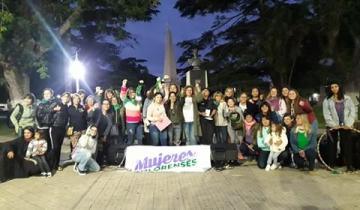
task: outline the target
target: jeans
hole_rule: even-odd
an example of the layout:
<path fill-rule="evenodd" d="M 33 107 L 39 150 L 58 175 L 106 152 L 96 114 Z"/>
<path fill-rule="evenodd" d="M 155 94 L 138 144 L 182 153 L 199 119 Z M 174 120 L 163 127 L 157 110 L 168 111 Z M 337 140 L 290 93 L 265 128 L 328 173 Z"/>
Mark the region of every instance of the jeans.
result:
<path fill-rule="evenodd" d="M 100 167 L 95 160 L 91 157 L 91 153 L 87 151 L 78 151 L 73 154 L 72 158 L 78 165 L 78 169 L 81 171 L 96 172 L 100 170 Z"/>
<path fill-rule="evenodd" d="M 271 165 L 272 163 L 276 165 L 277 165 L 279 154 L 280 156 L 281 152 L 278 152 L 270 151 L 267 161 L 267 165 Z"/>
<path fill-rule="evenodd" d="M 42 156 L 36 156 L 32 157 L 35 161 L 36 159 L 37 164 L 39 167 L 42 173 L 45 172 L 46 172 L 46 173 L 51 171 L 49 166 L 46 160 L 44 155 L 40 155 Z"/>
<path fill-rule="evenodd" d="M 316 153 L 315 149 L 310 148 L 306 150 L 305 151 L 305 158 L 303 158 L 298 154 L 300 153 L 295 153 L 294 156 L 294 161 L 298 168 L 304 168 L 305 166 L 306 161 L 308 161 L 308 166 L 310 170 L 313 170 L 315 166 L 315 161 L 317 153 Z"/>
<path fill-rule="evenodd" d="M 184 130 L 186 141 L 186 145 L 197 145 L 197 144 L 194 133 L 193 126 L 194 123 L 192 122 L 185 122 L 184 125 Z"/>
<path fill-rule="evenodd" d="M 227 126 L 216 126 L 215 129 L 216 139 L 216 143 L 226 143 L 227 141 L 228 134 L 227 131 Z"/>
<path fill-rule="evenodd" d="M 167 146 L 167 129 L 165 129 L 162 131 L 159 130 L 155 125 L 151 124 L 150 126 L 149 124 L 149 128 L 150 136 L 152 141 L 152 145 L 155 146 L 159 145 L 159 140 L 161 146 Z"/>
<path fill-rule="evenodd" d="M 230 143 L 234 143 L 239 144 L 241 143 L 243 138 L 242 131 L 243 130 L 234 130 L 230 124 L 227 126 L 227 130 L 230 138 Z"/>
<path fill-rule="evenodd" d="M 181 126 L 181 124 L 172 124 L 166 129 L 168 130 L 169 144 L 170 145 L 174 145 L 178 144 L 178 146 L 181 142 L 181 129 L 182 131 Z"/>
<path fill-rule="evenodd" d="M 140 123 L 128 123 L 126 124 L 127 132 L 127 144 L 130 145 L 134 144 L 134 138 L 136 137 L 137 140 L 139 145 L 141 145 L 144 143 L 142 142 L 143 136 L 143 128 Z"/>
<path fill-rule="evenodd" d="M 208 120 L 202 117 L 200 117 L 200 123 L 202 131 L 204 131 L 200 139 L 201 144 L 209 145 L 213 143 L 213 139 L 215 131 L 215 125 L 214 120 Z"/>
<path fill-rule="evenodd" d="M 271 151 L 264 151 L 260 149 L 259 150 L 259 154 L 257 164 L 260 169 L 264 169 L 266 167 L 268 159 L 270 152 Z"/>

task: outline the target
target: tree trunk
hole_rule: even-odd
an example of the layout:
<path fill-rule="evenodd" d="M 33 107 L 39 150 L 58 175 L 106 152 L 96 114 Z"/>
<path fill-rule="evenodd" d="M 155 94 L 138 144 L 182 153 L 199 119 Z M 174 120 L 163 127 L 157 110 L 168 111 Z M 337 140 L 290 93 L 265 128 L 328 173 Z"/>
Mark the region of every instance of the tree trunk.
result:
<path fill-rule="evenodd" d="M 4 77 L 6 81 L 6 86 L 8 90 L 12 106 L 13 105 L 17 103 L 20 102 L 24 95 L 30 92 L 30 80 L 29 76 L 25 73 L 20 73 L 15 69 L 9 66 L 3 69 L 3 71 Z"/>

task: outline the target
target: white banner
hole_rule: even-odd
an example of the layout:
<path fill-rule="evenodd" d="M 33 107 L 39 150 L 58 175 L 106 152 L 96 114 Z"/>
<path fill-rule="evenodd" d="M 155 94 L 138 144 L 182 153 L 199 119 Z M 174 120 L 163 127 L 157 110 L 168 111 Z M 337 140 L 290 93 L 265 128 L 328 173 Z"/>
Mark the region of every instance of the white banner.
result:
<path fill-rule="evenodd" d="M 203 172 L 211 168 L 211 150 L 209 145 L 197 145 L 193 146 L 131 146 L 127 147 L 126 152 L 126 157 L 125 168 L 131 171 L 138 172 Z"/>

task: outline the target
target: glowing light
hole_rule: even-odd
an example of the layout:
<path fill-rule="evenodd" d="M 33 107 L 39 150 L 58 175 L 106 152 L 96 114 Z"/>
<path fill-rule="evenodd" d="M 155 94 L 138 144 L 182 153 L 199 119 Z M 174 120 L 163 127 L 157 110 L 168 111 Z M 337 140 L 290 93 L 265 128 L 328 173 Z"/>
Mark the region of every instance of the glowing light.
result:
<path fill-rule="evenodd" d="M 79 80 L 79 79 L 83 80 L 85 75 L 85 67 L 83 63 L 78 60 L 77 56 L 76 56 L 74 61 L 71 61 L 69 67 L 69 71 L 72 77 L 75 79 Z"/>

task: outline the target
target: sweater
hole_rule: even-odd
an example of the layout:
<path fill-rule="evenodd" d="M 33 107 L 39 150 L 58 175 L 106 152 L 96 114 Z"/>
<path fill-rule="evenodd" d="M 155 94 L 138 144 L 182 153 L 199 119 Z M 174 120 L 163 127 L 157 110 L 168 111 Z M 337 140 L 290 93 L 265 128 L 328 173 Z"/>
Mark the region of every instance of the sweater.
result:
<path fill-rule="evenodd" d="M 267 140 L 270 136 L 270 128 L 268 127 L 262 127 L 262 129 L 257 131 L 257 136 L 256 134 L 257 140 L 257 144 L 259 148 L 263 151 L 270 151 L 270 147 L 269 146 L 266 142 L 266 138 Z"/>
<path fill-rule="evenodd" d="M 271 134 L 266 137 L 265 142 L 266 144 L 270 146 L 270 151 L 275 152 L 280 152 L 284 151 L 288 143 L 288 139 L 286 133 L 286 128 L 283 128 L 281 133 L 280 136 L 275 132 L 271 132 Z M 280 143 L 280 145 L 275 145 L 278 143 Z M 270 140 L 272 141 L 270 144 Z"/>
<path fill-rule="evenodd" d="M 147 120 L 154 124 L 155 123 L 160 119 L 162 119 L 166 117 L 166 113 L 165 108 L 163 104 L 158 104 L 154 102 L 152 102 L 149 106 L 147 110 Z"/>
<path fill-rule="evenodd" d="M 217 108 L 217 112 L 215 116 L 215 126 L 227 126 L 228 124 L 228 122 L 226 118 L 225 117 L 225 113 L 227 109 L 227 107 L 226 102 L 222 101 L 218 104 Z"/>
<path fill-rule="evenodd" d="M 86 132 L 86 134 L 83 134 L 80 138 L 77 144 L 74 149 L 72 154 L 72 158 L 74 159 L 77 153 L 89 153 L 89 155 L 94 154 L 95 154 L 97 145 L 97 139 L 96 137 L 92 137 L 90 133 L 90 127 L 89 127 Z"/>
<path fill-rule="evenodd" d="M 299 145 L 299 134 L 296 129 L 296 127 L 294 127 L 291 131 L 290 138 L 291 148 L 294 153 L 299 153 L 300 150 L 305 150 L 303 151 L 310 149 L 316 150 L 316 139 L 317 135 L 316 133 L 312 131 L 308 134 L 307 135 L 307 139 L 309 140 L 309 144 L 304 148 L 302 148 L 301 143 Z"/>
<path fill-rule="evenodd" d="M 131 99 L 127 97 L 127 92 L 128 88 L 124 86 L 122 87 L 121 88 L 120 97 L 123 102 L 125 108 L 126 122 L 127 123 L 138 123 L 142 120 L 141 109 L 141 100 Z"/>
<path fill-rule="evenodd" d="M 33 141 L 32 139 L 28 145 L 26 153 L 25 157 L 26 156 L 28 158 L 36 156 L 39 156 L 44 155 L 47 150 L 47 145 L 48 147 L 46 140 L 42 139 L 40 140 L 36 140 L 34 139 Z"/>

